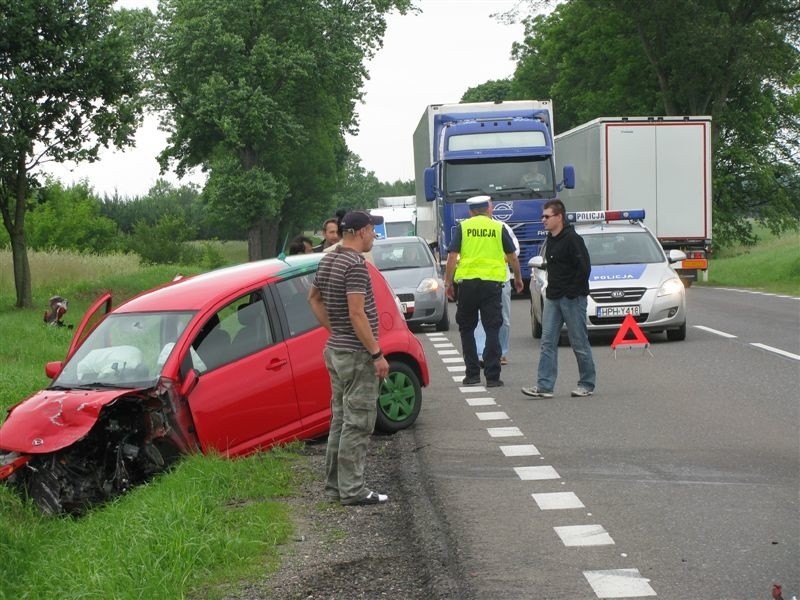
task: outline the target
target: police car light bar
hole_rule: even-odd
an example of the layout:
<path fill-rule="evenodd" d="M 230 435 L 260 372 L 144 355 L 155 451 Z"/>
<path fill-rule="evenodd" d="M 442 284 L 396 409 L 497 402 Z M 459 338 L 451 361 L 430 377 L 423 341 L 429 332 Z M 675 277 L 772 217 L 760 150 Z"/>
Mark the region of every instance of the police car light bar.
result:
<path fill-rule="evenodd" d="M 573 223 L 580 222 L 609 221 L 643 221 L 645 218 L 645 209 L 636 209 L 632 210 L 594 211 L 566 212 L 567 221 Z"/>

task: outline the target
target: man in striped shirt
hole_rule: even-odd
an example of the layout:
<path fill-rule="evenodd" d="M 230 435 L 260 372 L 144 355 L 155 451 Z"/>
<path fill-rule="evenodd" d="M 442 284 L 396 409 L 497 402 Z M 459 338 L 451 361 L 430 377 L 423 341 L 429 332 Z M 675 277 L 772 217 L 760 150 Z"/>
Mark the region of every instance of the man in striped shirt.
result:
<path fill-rule="evenodd" d="M 361 211 L 346 213 L 341 222 L 342 242 L 338 248 L 327 253 L 320 263 L 308 297 L 309 303 L 320 324 L 331 332 L 324 353 L 326 365 L 331 379 L 332 395 L 331 407 L 332 413 L 326 456 L 326 472 L 325 493 L 327 498 L 347 506 L 384 503 L 388 500 L 387 496 L 368 489 L 363 480 L 367 446 L 375 424 L 380 381 L 388 375 L 389 366 L 378 344 L 378 316 L 369 273 L 362 253 L 371 250 L 375 237 L 374 226 L 383 222 L 383 218 Z"/>

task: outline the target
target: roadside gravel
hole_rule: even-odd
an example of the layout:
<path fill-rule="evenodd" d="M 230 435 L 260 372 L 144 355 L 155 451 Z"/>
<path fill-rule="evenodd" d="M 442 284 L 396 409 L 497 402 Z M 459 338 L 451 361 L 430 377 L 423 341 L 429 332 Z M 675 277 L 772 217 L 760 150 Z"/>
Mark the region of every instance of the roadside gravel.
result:
<path fill-rule="evenodd" d="M 262 580 L 245 584 L 231 595 L 226 596 L 227 600 L 273 599 L 278 600 L 333 600 L 377 598 L 410 599 L 468 599 L 473 596 L 466 590 L 458 569 L 458 561 L 451 556 L 446 517 L 442 515 L 435 497 L 429 497 L 430 490 L 419 464 L 413 428 L 390 436 L 373 436 L 367 456 L 366 480 L 372 489 L 389 495 L 388 504 L 377 506 L 345 507 L 324 501 L 323 482 L 325 441 L 309 443 L 304 451 L 308 461 L 298 468 L 307 470 L 300 495 L 289 500 L 296 528 L 293 540 L 282 548 L 282 564 L 277 572 Z"/>

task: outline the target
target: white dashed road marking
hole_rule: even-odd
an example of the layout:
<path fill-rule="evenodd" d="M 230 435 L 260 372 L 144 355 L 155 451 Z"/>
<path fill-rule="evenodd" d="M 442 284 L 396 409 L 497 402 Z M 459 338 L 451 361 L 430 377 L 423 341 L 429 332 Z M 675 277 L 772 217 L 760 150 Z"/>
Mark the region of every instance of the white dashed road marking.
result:
<path fill-rule="evenodd" d="M 598 598 L 626 598 L 656 596 L 656 593 L 649 584 L 649 579 L 642 577 L 637 568 L 622 569 L 591 571 L 585 571 L 584 575 Z"/>
<path fill-rule="evenodd" d="M 514 470 L 522 480 L 539 480 L 560 479 L 560 475 L 552 466 L 546 465 L 544 466 L 515 467 Z"/>
<path fill-rule="evenodd" d="M 642 577 L 637 568 L 583 571 L 597 598 L 631 598 L 657 595 L 647 579 Z M 615 545 L 614 541 L 601 524 L 560 526 L 552 528 L 566 547 L 574 547 Z M 449 373 L 460 373 L 451 377 L 455 383 L 461 383 L 466 367 L 460 353 L 443 334 L 429 334 L 429 338 Z M 531 496 L 541 511 L 565 510 L 586 508 L 574 492 L 550 492 L 546 493 L 532 493 Z M 516 473 L 522 481 L 556 480 L 562 478 L 553 466 L 536 466 L 514 467 Z M 488 393 L 484 385 L 466 386 L 458 386 L 459 391 L 466 396 L 465 400 L 470 407 L 496 406 L 495 398 L 483 396 L 469 397 L 473 393 Z M 544 460 L 534 444 L 515 444 L 498 446 L 506 457 L 539 456 L 540 460 Z M 488 427 L 487 431 L 491 438 L 524 437 L 519 427 Z M 479 421 L 510 420 L 508 414 L 503 411 L 474 412 Z M 800 360 L 800 356 L 795 355 L 760 344 L 751 345 Z M 725 337 L 735 338 L 736 336 L 701 326 L 694 327 Z"/>
<path fill-rule="evenodd" d="M 561 539 L 565 546 L 586 546 L 609 545 L 614 545 L 614 541 L 601 525 L 593 524 L 591 525 L 583 525 L 554 527 L 554 530 Z"/>
<path fill-rule="evenodd" d="M 459 387 L 459 391 L 466 394 L 473 393 L 486 393 L 486 387 L 479 385 L 473 386 L 467 386 Z"/>
<path fill-rule="evenodd" d="M 490 436 L 494 438 L 507 437 L 518 437 L 523 435 L 518 427 L 498 427 L 496 428 L 488 428 L 487 430 Z"/>
<path fill-rule="evenodd" d="M 535 445 L 531 444 L 522 444 L 516 445 L 499 446 L 504 455 L 509 457 L 516 456 L 531 456 L 540 454 Z"/>
<path fill-rule="evenodd" d="M 483 421 L 488 420 L 509 420 L 507 413 L 500 411 L 496 412 L 477 412 L 476 415 L 478 419 Z"/>
<path fill-rule="evenodd" d="M 486 397 L 479 398 L 466 398 L 466 401 L 469 406 L 481 406 L 496 405 L 494 398 Z"/>
<path fill-rule="evenodd" d="M 713 329 L 709 327 L 696 325 L 695 328 L 717 335 L 727 338 L 735 338 L 738 336 L 731 334 Z"/>
<path fill-rule="evenodd" d="M 557 492 L 555 493 L 534 493 L 531 495 L 541 510 L 556 510 L 580 508 L 586 507 L 574 492 Z"/>
<path fill-rule="evenodd" d="M 752 346 L 771 352 L 796 360 L 800 361 L 800 355 L 798 355 L 779 349 L 764 344 L 758 343 L 751 343 Z"/>

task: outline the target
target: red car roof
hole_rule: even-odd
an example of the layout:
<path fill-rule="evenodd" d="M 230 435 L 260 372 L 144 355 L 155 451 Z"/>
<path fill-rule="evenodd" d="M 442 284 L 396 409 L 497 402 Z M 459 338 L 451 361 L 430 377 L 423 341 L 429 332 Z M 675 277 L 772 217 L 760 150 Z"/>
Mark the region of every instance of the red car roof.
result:
<path fill-rule="evenodd" d="M 291 275 L 315 270 L 317 264 L 324 254 L 317 253 L 287 257 L 283 259 L 270 259 L 223 268 L 169 283 L 159 288 L 144 292 L 117 308 L 113 312 L 138 312 L 184 310 L 196 310 L 238 291 L 252 287 L 260 282 L 265 283 L 274 279 L 282 279 Z"/>

